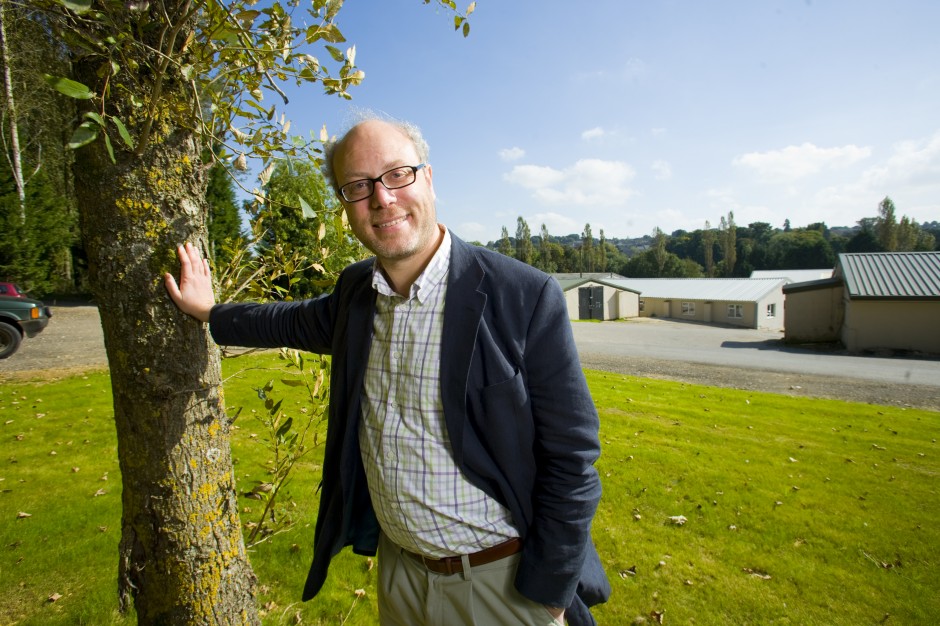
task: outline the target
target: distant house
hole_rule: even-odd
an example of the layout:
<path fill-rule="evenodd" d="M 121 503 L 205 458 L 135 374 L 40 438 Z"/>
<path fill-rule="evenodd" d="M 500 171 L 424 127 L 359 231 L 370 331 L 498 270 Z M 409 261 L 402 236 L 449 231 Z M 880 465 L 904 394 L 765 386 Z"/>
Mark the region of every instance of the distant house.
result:
<path fill-rule="evenodd" d="M 640 292 L 639 315 L 643 317 L 658 317 L 726 324 L 758 329 L 782 330 L 784 326 L 784 300 L 782 289 L 787 280 L 774 278 L 762 279 L 739 278 L 631 279 L 607 281 L 622 288 L 629 288 Z"/>
<path fill-rule="evenodd" d="M 688 279 L 644 279 L 603 276 L 572 278 L 555 276 L 565 292 L 570 319 L 613 319 L 635 317 L 660 317 L 712 323 L 721 323 L 752 328 L 780 330 L 784 329 L 783 288 L 787 281 L 783 278 L 745 279 L 722 279 L 710 278 Z"/>
<path fill-rule="evenodd" d="M 871 350 L 906 350 L 936 354 L 940 353 L 940 252 L 920 252 L 840 254 L 832 278 L 791 284 L 783 288 L 786 301 L 786 340 L 792 342 L 817 342 L 840 341 L 848 350 L 857 352 Z"/>
<path fill-rule="evenodd" d="M 588 319 L 611 320 L 638 316 L 639 293 L 629 288 L 623 288 L 607 282 L 613 280 L 621 280 L 625 277 L 611 273 L 560 273 L 552 275 L 564 290 L 570 319 Z"/>

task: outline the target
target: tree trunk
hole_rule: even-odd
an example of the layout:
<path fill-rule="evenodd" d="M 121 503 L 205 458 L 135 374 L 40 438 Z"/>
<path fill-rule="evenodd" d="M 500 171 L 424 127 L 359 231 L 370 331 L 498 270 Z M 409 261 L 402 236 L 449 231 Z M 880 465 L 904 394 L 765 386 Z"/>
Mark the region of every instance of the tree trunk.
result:
<path fill-rule="evenodd" d="M 139 624 L 260 624 L 255 601 L 255 578 L 247 558 L 241 533 L 230 448 L 229 427 L 222 400 L 219 350 L 209 339 L 206 326 L 180 313 L 169 299 L 161 282 L 164 271 L 178 272 L 175 246 L 187 240 L 205 249 L 207 239 L 206 176 L 197 135 L 173 121 L 189 98 L 184 83 L 171 66 L 162 76 L 158 104 L 150 109 L 150 140 L 139 155 L 118 148 L 117 136 L 112 139 L 117 163 L 111 161 L 101 138 L 78 151 L 75 165 L 77 193 L 83 242 L 88 257 L 90 285 L 100 310 L 111 375 L 123 492 L 122 532 L 119 550 L 119 595 L 124 610 L 133 599 Z M 121 118 L 136 139 L 147 122 L 139 107 L 135 108 L 126 91 L 111 89 L 105 113 Z M 75 76 L 87 84 L 96 84 L 101 59 L 92 57 L 76 61 Z M 155 68 L 154 58 L 142 59 Z"/>
<path fill-rule="evenodd" d="M 0 0 L 0 64 L 2 64 L 4 93 L 6 104 L 6 113 L 4 117 L 8 118 L 10 137 L 8 156 L 19 200 L 19 215 L 21 224 L 26 222 L 26 208 L 25 187 L 20 150 L 16 109 L 16 103 L 13 92 L 12 75 L 10 64 L 10 56 L 7 45 L 5 8 L 6 0 Z"/>

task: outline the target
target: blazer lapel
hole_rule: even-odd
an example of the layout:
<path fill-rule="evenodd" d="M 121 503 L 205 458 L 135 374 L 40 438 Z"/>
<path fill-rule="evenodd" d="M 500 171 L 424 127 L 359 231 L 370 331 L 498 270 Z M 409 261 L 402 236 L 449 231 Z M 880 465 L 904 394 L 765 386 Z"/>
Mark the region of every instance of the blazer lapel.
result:
<path fill-rule="evenodd" d="M 349 306 L 341 310 L 341 314 L 348 314 L 344 338 L 346 349 L 343 357 L 345 361 L 345 390 L 347 406 L 343 447 L 345 462 L 353 467 L 359 458 L 358 443 L 358 426 L 360 418 L 362 388 L 371 345 L 372 329 L 375 307 L 375 292 L 371 285 L 371 269 L 355 285 L 349 298 Z M 347 478 L 355 474 L 348 466 L 342 475 Z"/>
<path fill-rule="evenodd" d="M 471 246 L 451 234 L 452 240 L 451 257 L 445 305 L 440 367 L 442 400 L 447 427 L 456 461 L 460 465 L 463 460 L 463 428 L 466 421 L 466 399 L 470 365 L 473 357 L 478 329 L 487 301 L 487 294 L 478 288 L 484 276 L 484 271 L 473 255 Z"/>

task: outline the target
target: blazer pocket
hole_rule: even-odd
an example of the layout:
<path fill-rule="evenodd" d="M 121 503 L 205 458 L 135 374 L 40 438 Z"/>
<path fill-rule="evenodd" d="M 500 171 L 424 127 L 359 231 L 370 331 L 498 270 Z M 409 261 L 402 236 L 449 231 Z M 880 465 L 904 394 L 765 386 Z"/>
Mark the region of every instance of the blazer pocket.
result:
<path fill-rule="evenodd" d="M 482 415 L 475 416 L 483 432 L 487 445 L 498 464 L 504 468 L 519 467 L 520 463 L 527 463 L 531 457 L 534 437 L 534 428 L 528 392 L 521 372 L 517 370 L 511 379 L 480 389 Z"/>

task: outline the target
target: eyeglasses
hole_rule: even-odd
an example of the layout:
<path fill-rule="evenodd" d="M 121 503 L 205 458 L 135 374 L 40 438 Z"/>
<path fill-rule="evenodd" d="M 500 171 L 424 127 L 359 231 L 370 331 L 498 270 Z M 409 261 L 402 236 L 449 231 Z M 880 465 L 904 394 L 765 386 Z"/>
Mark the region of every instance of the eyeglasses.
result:
<path fill-rule="evenodd" d="M 416 166 L 403 166 L 392 169 L 373 179 L 363 179 L 350 182 L 340 187 L 339 191 L 343 199 L 348 202 L 356 202 L 370 197 L 374 194 L 375 183 L 380 182 L 389 190 L 399 189 L 413 184 L 416 179 L 416 172 L 425 167 L 427 163 L 422 163 Z"/>

